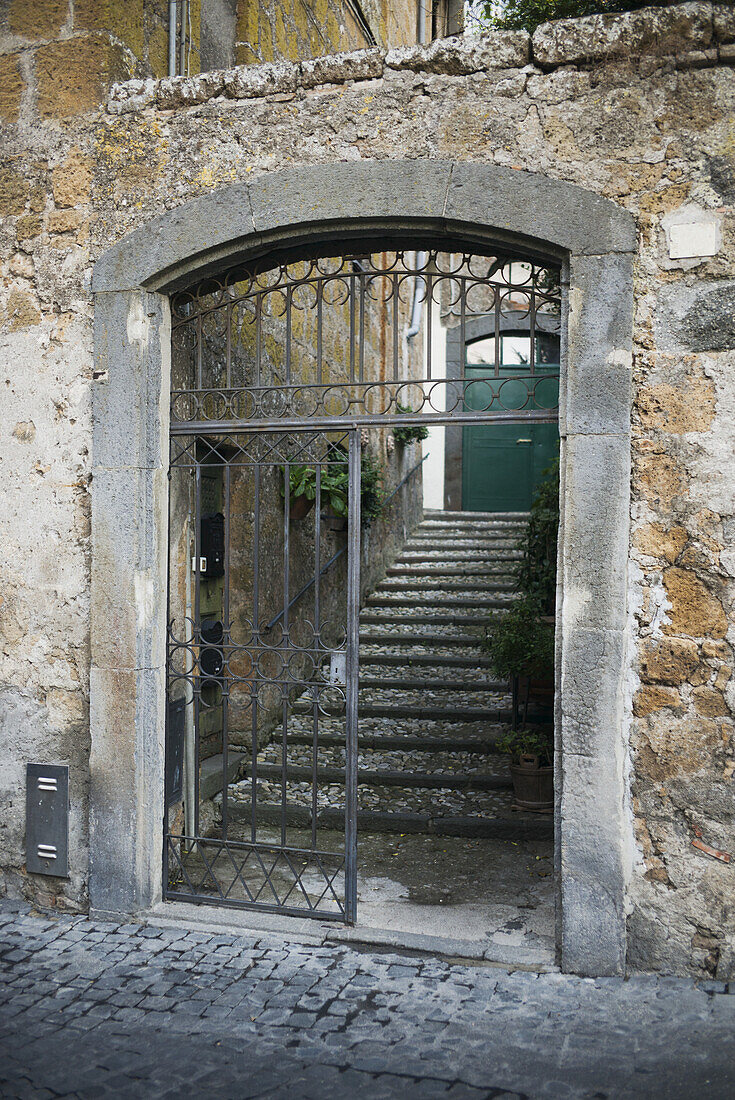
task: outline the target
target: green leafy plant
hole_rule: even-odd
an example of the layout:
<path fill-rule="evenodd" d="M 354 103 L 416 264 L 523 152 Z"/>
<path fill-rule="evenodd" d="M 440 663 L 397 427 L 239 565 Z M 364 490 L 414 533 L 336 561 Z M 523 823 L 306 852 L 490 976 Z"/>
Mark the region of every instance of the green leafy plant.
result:
<path fill-rule="evenodd" d="M 397 443 L 402 446 L 407 446 L 415 442 L 421 441 L 427 438 L 429 434 L 429 429 L 422 425 L 397 427 L 393 429 L 393 434 Z M 413 414 L 414 410 L 409 406 L 404 406 L 397 404 L 396 409 L 397 413 L 407 415 Z"/>
<path fill-rule="evenodd" d="M 537 489 L 531 506 L 529 522 L 524 536 L 517 546 L 524 554 L 515 571 L 517 589 L 537 602 L 545 614 L 554 614 L 556 590 L 557 542 L 559 522 L 559 462 L 558 457 L 543 473 L 543 479 Z"/>
<path fill-rule="evenodd" d="M 554 670 L 554 624 L 544 619 L 538 599 L 527 595 L 514 602 L 507 612 L 493 614 L 487 628 L 484 646 L 490 657 L 493 668 L 498 675 L 509 678 L 516 675 L 523 675 L 541 679 L 552 678 Z"/>
<path fill-rule="evenodd" d="M 539 766 L 544 767 L 553 766 L 553 737 L 551 731 L 535 728 L 523 730 L 511 731 L 496 741 L 496 746 L 499 752 L 510 755 L 514 764 L 520 764 L 522 755 L 538 755 Z"/>
<path fill-rule="evenodd" d="M 344 463 L 339 462 L 322 467 L 321 478 L 321 499 L 334 515 L 346 517 L 348 507 L 348 473 L 346 457 Z M 291 465 L 289 469 L 289 488 L 292 501 L 302 496 L 311 501 L 316 499 L 317 477 L 317 470 L 315 466 L 301 465 Z M 285 496 L 285 468 L 283 468 L 283 477 L 280 495 Z"/>
<path fill-rule="evenodd" d="M 320 482 L 322 502 L 333 516 L 347 518 L 349 507 L 349 476 L 347 455 L 343 447 L 335 445 L 330 456 L 330 464 L 322 466 Z M 361 512 L 363 524 L 368 525 L 382 512 L 384 496 L 382 485 L 382 467 L 369 453 L 363 452 L 361 458 Z M 316 466 L 295 464 L 289 467 L 289 489 L 292 500 L 304 496 L 309 500 L 316 500 L 317 470 Z M 282 468 L 281 496 L 285 496 L 285 468 Z"/>
<path fill-rule="evenodd" d="M 369 525 L 381 514 L 385 497 L 383 486 L 383 471 L 381 465 L 367 451 L 363 451 L 361 458 L 361 518 L 363 525 Z"/>

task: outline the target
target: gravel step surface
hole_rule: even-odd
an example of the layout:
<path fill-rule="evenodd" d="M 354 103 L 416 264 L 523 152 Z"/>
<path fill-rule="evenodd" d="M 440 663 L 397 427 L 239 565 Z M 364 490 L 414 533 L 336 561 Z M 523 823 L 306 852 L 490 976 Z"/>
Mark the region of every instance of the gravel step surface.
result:
<path fill-rule="evenodd" d="M 408 658 L 404 652 L 388 653 L 373 653 L 372 649 L 381 647 L 364 646 L 360 651 L 360 666 L 369 676 L 374 673 L 376 665 L 381 665 L 385 668 L 390 668 L 393 675 L 397 669 L 411 670 L 436 668 L 437 673 L 447 669 L 478 671 L 481 676 L 493 667 L 490 658 L 480 656 L 480 651 L 476 656 L 463 657 L 456 652 L 448 650 L 444 653 L 415 653 Z"/>
<path fill-rule="evenodd" d="M 449 787 L 428 789 L 390 785 L 359 785 L 357 793 L 358 808 L 393 813 L 415 813 L 430 819 L 445 815 L 468 817 L 514 817 L 512 791 L 507 789 L 459 791 Z M 319 784 L 317 792 L 317 809 L 344 810 L 344 784 L 340 783 Z M 313 796 L 311 781 L 296 782 L 288 781 L 286 787 L 286 806 L 311 808 Z M 280 809 L 282 804 L 280 780 L 257 780 L 256 804 Z M 245 806 L 251 810 L 252 784 L 247 780 L 228 787 L 228 807 Z M 221 793 L 215 800 L 215 804 L 221 805 Z"/>
<path fill-rule="evenodd" d="M 420 773 L 410 761 L 397 770 L 383 769 L 359 768 L 357 772 L 357 785 L 377 787 L 386 786 L 429 789 L 448 788 L 456 791 L 509 789 L 512 785 L 509 774 L 495 775 L 478 771 L 468 772 L 437 771 Z M 345 785 L 345 767 L 318 766 L 315 773 L 311 766 L 289 764 L 285 767 L 285 779 L 287 783 L 298 782 L 316 783 L 321 786 L 330 784 Z M 284 776 L 283 766 L 276 764 L 258 764 L 256 771 L 256 780 L 273 781 L 280 784 Z"/>
<path fill-rule="evenodd" d="M 426 635 L 426 644 L 451 644 L 452 638 L 475 645 L 479 644 L 482 634 L 480 628 L 475 635 L 468 634 L 468 624 L 462 621 L 437 623 L 435 616 L 425 622 L 410 620 L 410 624 L 393 621 L 390 616 L 380 617 L 372 614 L 373 622 L 368 624 L 361 616 L 361 623 L 370 626 L 370 630 L 364 633 L 372 639 L 377 638 L 381 639 L 395 635 L 414 636 Z M 439 625 L 443 626 L 441 633 L 436 633 Z M 469 625 L 477 629 L 478 623 Z M 359 639 L 363 640 L 363 630 Z"/>
<path fill-rule="evenodd" d="M 509 775 L 506 757 L 500 755 L 490 756 L 486 753 L 463 751 L 441 751 L 433 752 L 366 749 L 361 748 L 357 757 L 358 770 L 379 770 L 396 771 L 414 769 L 418 772 L 427 774 L 456 772 L 466 774 L 474 772 L 505 778 Z M 345 768 L 345 746 L 324 747 L 320 743 L 317 755 L 319 767 Z M 313 762 L 313 754 L 311 745 L 294 745 L 289 743 L 287 750 L 287 759 L 290 766 L 311 767 Z M 281 743 L 272 743 L 259 753 L 257 759 L 258 767 L 265 765 L 281 765 L 283 756 Z"/>
<path fill-rule="evenodd" d="M 436 678 L 436 669 L 431 670 L 423 677 L 413 674 L 410 680 L 407 676 L 406 667 L 397 668 L 387 667 L 381 669 L 371 666 L 368 673 L 362 675 L 360 681 L 361 688 L 368 689 L 425 690 L 435 692 L 456 691 L 459 684 L 464 684 L 474 692 L 499 692 L 504 695 L 508 694 L 508 684 L 502 681 L 492 680 L 483 681 L 482 675 L 483 670 L 474 668 L 453 669 L 443 678 Z"/>
<path fill-rule="evenodd" d="M 435 656 L 442 658 L 458 658 L 462 660 L 474 660 L 482 657 L 483 651 L 478 637 L 470 636 L 458 637 L 448 644 L 446 639 L 432 640 L 430 636 L 426 639 L 412 635 L 373 634 L 365 632 L 360 634 L 360 656 L 378 657 L 384 655 L 397 658 L 405 655 L 408 661 L 416 657 L 431 658 Z"/>

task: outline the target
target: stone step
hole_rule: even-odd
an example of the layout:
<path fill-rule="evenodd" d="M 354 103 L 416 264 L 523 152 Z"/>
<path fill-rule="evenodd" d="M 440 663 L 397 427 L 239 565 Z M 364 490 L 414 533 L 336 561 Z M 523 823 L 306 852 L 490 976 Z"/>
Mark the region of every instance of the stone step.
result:
<path fill-rule="evenodd" d="M 496 584 L 496 578 L 503 578 L 503 582 L 513 583 L 516 575 L 510 570 L 490 570 L 482 563 L 478 562 L 475 568 L 471 569 L 463 568 L 441 569 L 440 567 L 422 566 L 417 567 L 393 565 L 386 570 L 386 578 L 402 577 L 410 579 L 420 577 L 435 578 L 440 581 L 446 578 L 492 578 L 487 584 Z M 467 580 L 467 584 L 471 584 L 472 580 Z"/>
<path fill-rule="evenodd" d="M 358 786 L 394 786 L 430 789 L 469 790 L 473 789 L 492 790 L 508 789 L 512 786 L 509 774 L 492 775 L 486 774 L 406 771 L 358 768 L 357 775 Z M 329 767 L 317 767 L 317 784 L 345 784 L 345 768 Z M 288 764 L 286 768 L 286 781 L 313 782 L 313 769 L 307 766 L 297 766 Z M 279 764 L 258 764 L 256 773 L 257 779 L 268 779 L 283 780 L 283 770 Z"/>
<path fill-rule="evenodd" d="M 223 754 L 217 754 L 200 761 L 199 795 L 201 800 L 208 800 L 223 789 L 224 760 Z M 245 754 L 236 750 L 229 750 L 227 761 L 227 774 L 228 782 L 233 782 L 243 762 L 247 759 Z"/>
<path fill-rule="evenodd" d="M 388 576 L 382 580 L 374 590 L 374 594 L 387 593 L 391 594 L 397 591 L 415 592 L 421 594 L 430 594 L 436 591 L 441 592 L 473 593 L 496 592 L 515 592 L 515 586 L 512 580 L 484 580 L 479 575 L 476 581 L 448 581 L 440 575 L 433 574 L 433 578 L 425 581 L 413 581 L 409 578 L 401 580 L 399 576 Z"/>
<path fill-rule="evenodd" d="M 399 734 L 383 734 L 375 735 L 360 731 L 359 738 L 359 752 L 372 751 L 377 752 L 392 751 L 451 752 L 474 752 L 497 756 L 496 741 L 508 730 L 505 725 L 489 726 L 483 723 L 482 732 L 473 737 L 469 736 L 462 737 L 459 733 L 452 733 L 450 737 L 437 737 L 429 735 Z M 337 733 L 324 733 L 320 731 L 318 741 L 319 747 L 330 748 L 345 748 L 345 735 Z M 288 732 L 288 745 L 313 746 L 313 734 Z M 463 724 L 460 729 L 467 727 Z"/>
<path fill-rule="evenodd" d="M 466 646 L 477 648 L 480 644 L 481 639 L 474 635 L 464 635 L 446 636 L 442 634 L 411 634 L 363 633 L 361 630 L 359 638 L 361 644 L 389 644 L 393 646 L 411 646 L 418 645 L 431 647 L 436 646 L 449 647 Z"/>
<path fill-rule="evenodd" d="M 485 721 L 492 723 L 509 723 L 512 717 L 510 708 L 493 708 L 453 706 L 448 704 L 440 706 L 422 706 L 387 703 L 382 704 L 361 703 L 358 708 L 360 717 L 408 718 L 472 722 Z M 297 700 L 292 707 L 293 714 L 302 714 L 311 713 L 313 704 Z M 329 716 L 340 716 L 343 712 L 343 708 L 322 704 L 321 712 Z"/>
<path fill-rule="evenodd" d="M 466 688 L 473 692 L 482 691 L 508 693 L 509 689 L 507 682 L 499 681 L 464 681 L 436 679 L 437 678 L 413 679 L 402 676 L 400 678 L 360 676 L 360 689 L 377 688 L 386 688 L 404 691 L 421 690 L 457 691 Z"/>
<path fill-rule="evenodd" d="M 469 669 L 487 669 L 492 667 L 491 658 L 455 655 L 446 655 L 434 656 L 430 654 L 407 655 L 393 654 L 361 654 L 359 658 L 359 666 L 395 666 L 400 668 L 411 669 L 417 666 L 443 667 Z"/>
<path fill-rule="evenodd" d="M 505 521 L 528 522 L 530 512 L 491 512 L 469 511 L 451 511 L 427 509 L 424 512 L 423 523 L 434 521 L 465 521 L 469 522 L 492 521 L 501 522 Z"/>
<path fill-rule="evenodd" d="M 472 598 L 435 595 L 421 593 L 419 597 L 412 597 L 408 602 L 411 606 L 421 609 L 427 609 L 431 607 L 444 607 L 506 609 L 517 597 L 513 594 L 505 598 L 480 597 Z M 405 607 L 408 603 L 398 595 L 385 595 L 377 592 L 366 600 L 363 606 L 372 608 L 387 607 L 385 608 Z"/>
<path fill-rule="evenodd" d="M 509 811 L 507 816 L 494 817 L 463 815 L 448 815 L 435 816 L 405 812 L 357 810 L 357 833 L 413 833 L 452 836 L 517 840 L 548 839 L 553 838 L 553 823 L 551 815 L 536 815 Z M 286 826 L 297 828 L 310 828 L 312 821 L 310 808 L 303 806 L 286 806 L 285 811 Z M 336 808 L 319 810 L 317 814 L 317 826 L 324 829 L 344 829 L 345 811 Z M 282 806 L 258 802 L 256 808 L 256 820 L 259 824 L 278 825 L 282 822 Z M 228 819 L 232 828 L 238 821 L 247 826 L 253 818 L 249 802 L 228 806 Z"/>
<path fill-rule="evenodd" d="M 408 625 L 412 624 L 437 625 L 446 625 L 466 627 L 473 626 L 482 627 L 488 624 L 488 616 L 459 616 L 438 614 L 434 615 L 409 615 L 387 614 L 382 616 L 371 612 L 360 615 L 360 624 L 372 626 L 379 625 Z"/>
<path fill-rule="evenodd" d="M 502 562 L 516 562 L 521 560 L 522 556 L 520 552 L 488 552 L 484 554 L 477 551 L 455 551 L 439 548 L 435 550 L 415 553 L 403 552 L 395 558 L 394 565 L 411 565 L 420 562 L 424 568 L 430 565 L 441 568 L 445 567 L 455 567 L 461 564 L 481 564 L 490 565 Z"/>
<path fill-rule="evenodd" d="M 464 552 L 477 551 L 492 557 L 496 555 L 511 552 L 519 553 L 513 539 L 501 540 L 485 540 L 453 538 L 444 540 L 438 540 L 434 538 L 425 540 L 412 539 L 407 541 L 402 548 L 402 554 L 432 552 Z"/>

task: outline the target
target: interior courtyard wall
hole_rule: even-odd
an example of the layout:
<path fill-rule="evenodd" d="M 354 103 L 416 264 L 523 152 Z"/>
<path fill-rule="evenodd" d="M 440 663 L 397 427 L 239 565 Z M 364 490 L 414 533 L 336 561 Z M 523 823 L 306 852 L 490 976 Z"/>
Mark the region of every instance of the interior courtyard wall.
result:
<path fill-rule="evenodd" d="M 91 398 L 93 387 L 107 384 L 117 348 L 95 361 L 92 352 L 91 266 L 112 243 L 157 214 L 232 183 L 300 165 L 400 158 L 417 160 L 417 196 L 423 168 L 431 158 L 494 164 L 568 181 L 612 200 L 635 216 L 639 233 L 636 265 L 628 686 L 630 699 L 629 812 L 628 963 L 634 969 L 733 975 L 733 781 L 733 583 L 735 364 L 734 102 L 735 16 L 731 7 L 691 3 L 672 8 L 540 27 L 531 42 L 522 32 L 330 61 L 280 74 L 254 69 L 246 81 L 230 76 L 119 87 L 107 106 L 67 116 L 62 95 L 55 109 L 42 91 L 44 70 L 6 52 L 0 59 L 12 78 L 3 83 L 0 109 L 5 120 L 0 188 L 3 293 L 0 334 L 4 357 L 2 443 L 4 577 L 0 596 L 3 757 L 1 768 L 4 889 L 47 905 L 86 906 L 87 846 L 90 515 L 93 496 Z M 71 878 L 64 880 L 27 876 L 23 858 L 25 762 L 36 759 L 72 765 Z M 127 320 L 128 355 L 149 338 L 169 340 L 167 324 L 142 295 L 140 312 Z M 712 255 L 680 256 L 688 234 Z M 140 478 L 133 447 L 127 479 Z M 529 235 L 544 238 L 544 223 L 528 224 Z M 590 470 L 590 493 L 606 474 Z"/>

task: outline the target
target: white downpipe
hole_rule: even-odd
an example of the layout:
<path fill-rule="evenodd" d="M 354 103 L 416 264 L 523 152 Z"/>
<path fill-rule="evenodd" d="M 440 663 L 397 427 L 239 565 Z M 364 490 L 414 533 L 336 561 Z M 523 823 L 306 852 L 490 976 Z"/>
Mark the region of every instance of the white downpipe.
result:
<path fill-rule="evenodd" d="M 177 71 L 177 0 L 169 0 L 169 21 L 168 44 L 168 67 L 169 71 L 168 75 L 172 77 L 176 75 Z"/>
<path fill-rule="evenodd" d="M 424 44 L 426 41 L 426 21 L 427 15 L 426 0 L 418 0 L 418 17 L 417 40 L 419 44 Z"/>
<path fill-rule="evenodd" d="M 423 306 L 426 295 L 426 280 L 421 276 L 417 276 L 414 283 L 414 289 L 410 324 L 405 333 L 405 337 L 408 342 L 419 333 L 421 325 Z M 416 270 L 422 270 L 426 263 L 428 256 L 427 252 L 419 251 L 416 255 Z"/>

